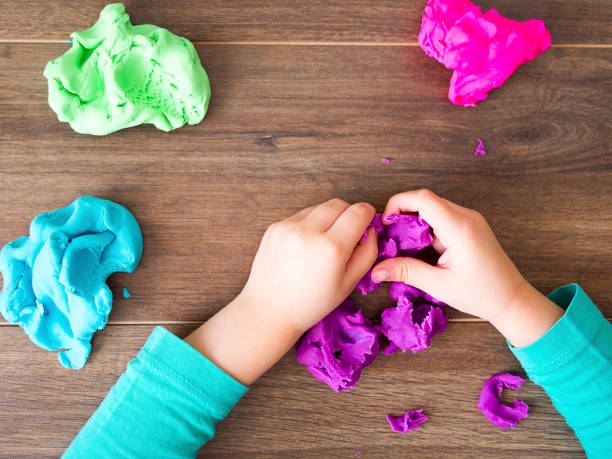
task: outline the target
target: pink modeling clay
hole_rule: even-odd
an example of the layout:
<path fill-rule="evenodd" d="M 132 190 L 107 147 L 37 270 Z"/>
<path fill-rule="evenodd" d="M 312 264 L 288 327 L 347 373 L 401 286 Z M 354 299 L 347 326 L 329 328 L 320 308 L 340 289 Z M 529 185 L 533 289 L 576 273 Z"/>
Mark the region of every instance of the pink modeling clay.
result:
<path fill-rule="evenodd" d="M 299 363 L 306 365 L 307 369 L 317 379 L 327 384 L 335 391 L 345 391 L 353 387 L 360 376 L 361 370 L 371 364 L 379 351 L 378 333 L 373 327 L 370 321 L 363 316 L 362 312 L 357 310 L 351 300 L 347 299 L 320 322 L 315 325 L 306 332 L 297 348 L 297 359 Z"/>
<path fill-rule="evenodd" d="M 378 335 L 381 331 L 391 341 L 381 353 L 389 355 L 400 349 L 404 352 L 409 349 L 414 353 L 429 347 L 431 338 L 446 328 L 448 320 L 443 310 L 435 305 L 445 304 L 416 288 L 399 282 L 393 282 L 390 289 L 390 296 L 398 302 L 398 306 L 389 308 L 382 313 L 382 325 L 375 327 L 353 306 L 352 301 L 347 300 L 316 325 L 307 331 L 297 349 L 298 359 L 316 378 L 332 387 L 335 391 L 346 390 L 354 386 L 360 375 L 362 369 L 369 365 L 379 351 Z M 382 214 L 376 214 L 369 226 L 374 228 L 378 239 L 378 256 L 376 262 L 398 256 L 413 256 L 433 242 L 429 226 L 420 216 L 391 214 L 385 217 L 385 226 L 382 220 Z M 370 269 L 355 287 L 364 295 L 378 289 L 383 283 L 373 282 Z M 362 241 L 367 240 L 367 230 L 362 237 Z"/>
<path fill-rule="evenodd" d="M 549 48 L 551 44 L 551 36 L 542 21 L 533 19 L 524 22 L 520 22 L 503 17 L 494 9 L 482 12 L 480 7 L 467 0 L 428 0 L 425 8 L 418 40 L 421 47 L 427 55 L 434 58 L 454 72 L 451 79 L 448 97 L 454 104 L 466 106 L 475 106 L 477 102 L 486 99 L 489 91 L 502 85 L 520 65 L 527 63 Z"/>
<path fill-rule="evenodd" d="M 427 415 L 423 414 L 423 409 L 413 410 L 407 412 L 401 416 L 395 416 L 387 415 L 386 418 L 394 432 L 404 433 L 415 430 L 420 430 L 420 425 L 427 421 L 428 419 Z"/>
<path fill-rule="evenodd" d="M 526 380 L 521 377 L 506 373 L 502 373 L 493 376 L 484 383 L 478 402 L 478 407 L 489 421 L 498 427 L 507 429 L 515 427 L 518 421 L 528 417 L 529 406 L 525 402 L 514 399 L 512 407 L 502 403 L 499 399 L 505 387 L 516 390 L 518 390 Z"/>
<path fill-rule="evenodd" d="M 382 159 L 381 157 L 381 162 L 386 164 L 390 163 L 390 162 L 389 158 L 383 157 Z"/>
<path fill-rule="evenodd" d="M 476 150 L 474 153 L 475 156 L 485 155 L 486 153 L 486 151 L 484 149 L 484 144 L 482 139 L 478 138 L 478 145 Z"/>
<path fill-rule="evenodd" d="M 392 355 L 398 348 L 405 352 L 410 349 L 414 354 L 429 347 L 432 337 L 444 331 L 448 323 L 448 318 L 441 308 L 426 303 L 414 304 L 402 295 L 398 300 L 397 307 L 386 308 L 382 313 L 380 331 L 389 339 L 390 343 L 381 353 L 385 355 Z"/>

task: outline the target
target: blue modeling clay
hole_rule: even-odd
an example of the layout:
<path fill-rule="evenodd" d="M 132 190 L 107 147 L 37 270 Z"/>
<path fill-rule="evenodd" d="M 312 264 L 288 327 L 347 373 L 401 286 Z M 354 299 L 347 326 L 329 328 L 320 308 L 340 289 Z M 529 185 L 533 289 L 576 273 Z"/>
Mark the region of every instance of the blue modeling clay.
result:
<path fill-rule="evenodd" d="M 127 299 L 131 297 L 131 295 L 128 289 L 126 288 L 124 288 L 123 291 L 123 296 L 126 300 Z"/>
<path fill-rule="evenodd" d="M 6 245 L 0 253 L 0 268 L 4 281 L 2 292 L 0 296 L 0 311 L 7 321 L 19 324 L 34 343 L 47 350 L 62 350 L 58 356 L 63 367 L 81 369 L 87 360 L 91 349 L 90 341 L 95 331 L 105 327 L 112 307 L 112 294 L 105 282 L 112 273 L 120 271 L 131 272 L 136 268 L 141 258 L 143 244 L 141 230 L 136 220 L 130 212 L 122 206 L 106 200 L 85 196 L 77 199 L 68 207 L 39 215 L 30 223 L 30 237 L 22 237 Z"/>

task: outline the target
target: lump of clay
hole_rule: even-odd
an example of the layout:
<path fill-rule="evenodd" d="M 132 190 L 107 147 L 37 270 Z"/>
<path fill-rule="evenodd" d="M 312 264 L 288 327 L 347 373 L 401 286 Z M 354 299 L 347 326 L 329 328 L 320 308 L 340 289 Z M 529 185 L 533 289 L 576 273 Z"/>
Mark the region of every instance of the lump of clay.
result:
<path fill-rule="evenodd" d="M 195 124 L 201 122 L 206 113 L 210 97 L 210 87 L 207 75 L 191 42 L 155 25 L 132 25 L 123 5 L 118 3 L 104 7 L 95 25 L 89 29 L 71 34 L 73 47 L 62 56 L 49 62 L 43 74 L 48 79 L 49 103 L 60 121 L 68 122 L 75 131 L 83 134 L 104 135 L 126 128 L 148 123 L 153 124 L 160 130 L 167 131 L 181 127 L 186 123 Z"/>
<path fill-rule="evenodd" d="M 520 65 L 527 63 L 549 48 L 551 44 L 551 36 L 542 21 L 532 19 L 525 22 L 519 22 L 503 17 L 494 8 L 482 14 L 481 8 L 468 0 L 428 0 L 424 13 L 418 40 L 421 47 L 427 55 L 437 60 L 449 69 L 454 71 L 451 79 L 448 97 L 454 104 L 466 106 L 475 106 L 477 102 L 486 99 L 489 91 L 502 85 Z"/>
<path fill-rule="evenodd" d="M 117 271 L 131 272 L 136 268 L 141 257 L 143 244 L 141 231 L 136 220 L 129 211 L 122 206 L 106 200 L 85 196 L 77 199 L 68 207 L 39 215 L 31 222 L 29 238 L 24 236 L 6 245 L 0 253 L 0 268 L 3 278 L 3 287 L 0 297 L 0 311 L 7 321 L 19 324 L 34 343 L 47 350 L 60 350 L 59 359 L 63 366 L 76 369 L 83 368 L 91 349 L 90 341 L 95 331 L 105 327 L 112 305 L 112 294 L 105 282 L 109 275 Z"/>
<path fill-rule="evenodd" d="M 362 312 L 357 310 L 351 300 L 347 299 L 322 320 L 306 332 L 297 348 L 297 361 L 306 366 L 309 372 L 317 379 L 327 384 L 335 391 L 345 391 L 354 387 L 361 374 L 362 369 L 370 365 L 378 353 L 379 349 L 378 333 L 373 327 L 369 320 L 363 316 Z"/>
<path fill-rule="evenodd" d="M 427 421 L 428 417 L 424 414 L 422 409 L 417 410 L 412 410 L 407 412 L 401 416 L 395 416 L 387 415 L 386 418 L 394 432 L 404 433 L 415 430 L 420 430 L 420 425 Z"/>
<path fill-rule="evenodd" d="M 524 402 L 515 399 L 510 407 L 499 400 L 505 386 L 511 389 L 518 390 L 526 380 L 521 377 L 506 373 L 502 373 L 493 376 L 484 383 L 478 402 L 478 407 L 489 421 L 500 428 L 513 429 L 520 420 L 528 417 L 529 406 Z"/>
<path fill-rule="evenodd" d="M 410 349 L 413 354 L 430 347 L 431 338 L 444 331 L 448 323 L 448 318 L 442 309 L 427 303 L 421 303 L 413 304 L 406 296 L 401 296 L 398 301 L 397 306 L 388 308 L 382 312 L 380 330 L 389 340 L 390 344 L 380 352 L 384 355 L 392 355 L 398 348 L 405 352 Z"/>
<path fill-rule="evenodd" d="M 389 294 L 398 303 L 397 307 L 388 308 L 383 312 L 381 325 L 374 327 L 361 313 L 356 311 L 351 300 L 347 300 L 321 321 L 306 332 L 298 348 L 298 361 L 304 364 L 313 375 L 337 391 L 347 390 L 355 385 L 363 368 L 369 365 L 379 351 L 380 345 L 378 339 L 381 332 L 389 339 L 389 343 L 381 353 L 389 356 L 399 349 L 404 352 L 409 349 L 414 353 L 429 347 L 431 338 L 445 330 L 449 319 L 440 307 L 443 303 L 417 288 L 398 282 L 392 282 Z M 386 216 L 384 226 L 381 214 L 376 214 L 368 228 L 373 227 L 378 239 L 378 255 L 376 263 L 383 259 L 399 256 L 414 256 L 422 249 L 434 243 L 429 225 L 417 215 L 403 215 L 393 214 Z M 371 270 L 355 286 L 364 296 L 377 289 L 383 284 L 372 281 Z M 336 339 L 340 332 L 347 334 L 350 329 L 349 340 L 351 352 L 345 354 L 342 350 L 344 339 Z M 351 356 L 349 361 L 338 361 L 336 354 Z M 361 240 L 367 240 L 367 230 Z M 357 359 L 352 358 L 356 351 Z"/>

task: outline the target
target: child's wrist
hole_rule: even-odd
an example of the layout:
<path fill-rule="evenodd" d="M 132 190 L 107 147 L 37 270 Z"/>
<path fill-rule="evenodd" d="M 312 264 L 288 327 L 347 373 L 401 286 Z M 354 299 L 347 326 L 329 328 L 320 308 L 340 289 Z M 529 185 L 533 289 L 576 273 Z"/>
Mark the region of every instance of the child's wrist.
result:
<path fill-rule="evenodd" d="M 291 317 L 286 307 L 280 305 L 276 305 L 273 301 L 264 299 L 245 288 L 235 299 L 233 302 L 238 303 L 245 316 L 253 316 L 257 320 L 263 320 L 275 329 L 281 329 L 286 334 L 290 336 L 295 336 L 295 342 L 309 327 L 299 323 L 298 317 Z M 270 333 L 275 332 L 271 328 Z"/>
<path fill-rule="evenodd" d="M 535 342 L 547 332 L 564 314 L 563 310 L 539 292 L 526 281 L 517 289 L 513 297 L 503 309 L 488 321 L 499 330 L 514 347 L 525 347 Z"/>

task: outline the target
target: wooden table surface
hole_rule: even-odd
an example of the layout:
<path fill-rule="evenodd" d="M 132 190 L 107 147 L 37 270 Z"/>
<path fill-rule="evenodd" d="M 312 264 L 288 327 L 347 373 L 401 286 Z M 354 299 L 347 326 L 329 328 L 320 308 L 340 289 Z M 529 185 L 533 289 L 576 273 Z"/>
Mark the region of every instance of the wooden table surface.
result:
<path fill-rule="evenodd" d="M 147 125 L 100 137 L 78 135 L 58 120 L 46 103 L 45 62 L 66 52 L 69 33 L 92 25 L 105 2 L 55 0 L 51 2 L 0 0 L 0 242 L 5 243 L 27 233 L 29 221 L 41 212 L 63 207 L 80 195 L 89 194 L 118 202 L 130 208 L 144 229 L 144 257 L 135 274 L 115 274 L 108 281 L 116 297 L 108 326 L 94 337 L 92 355 L 83 371 L 64 370 L 53 353 L 36 348 L 17 326 L 0 322 L 0 347 L 5 361 L 0 366 L 0 456 L 51 457 L 61 454 L 155 327 L 162 324 L 182 337 L 239 293 L 265 226 L 306 206 L 337 196 L 352 202 L 365 199 L 381 210 L 390 194 L 424 185 L 455 202 L 481 210 L 526 278 L 543 292 L 569 282 L 580 282 L 608 318 L 612 317 L 612 163 L 610 153 L 612 65 L 612 10 L 607 0 L 487 0 L 480 3 L 514 19 L 542 18 L 553 35 L 553 47 L 524 67 L 476 108 L 455 107 L 446 99 L 450 72 L 424 54 L 415 42 L 424 1 L 362 0 L 126 1 L 133 23 L 154 23 L 193 40 L 212 83 L 212 105 L 203 123 L 166 134 Z M 531 406 L 530 417 L 510 432 L 496 428 L 476 409 L 481 384 L 493 373 L 521 370 L 501 336 L 488 324 L 451 310 L 449 327 L 425 352 L 378 358 L 351 392 L 338 394 L 314 380 L 290 353 L 255 385 L 218 429 L 216 437 L 200 451 L 202 456 L 352 456 L 362 450 L 362 457 L 405 456 L 582 456 L 580 445 L 541 389 L 528 381 L 517 394 Z M 383 416 L 423 407 L 431 419 L 420 431 L 404 435 L 392 433 Z M 389 304 L 384 293 L 357 299 L 370 315 Z M 477 137 L 484 138 L 487 156 L 473 157 Z M 133 294 L 129 300 L 120 295 L 124 286 Z"/>

